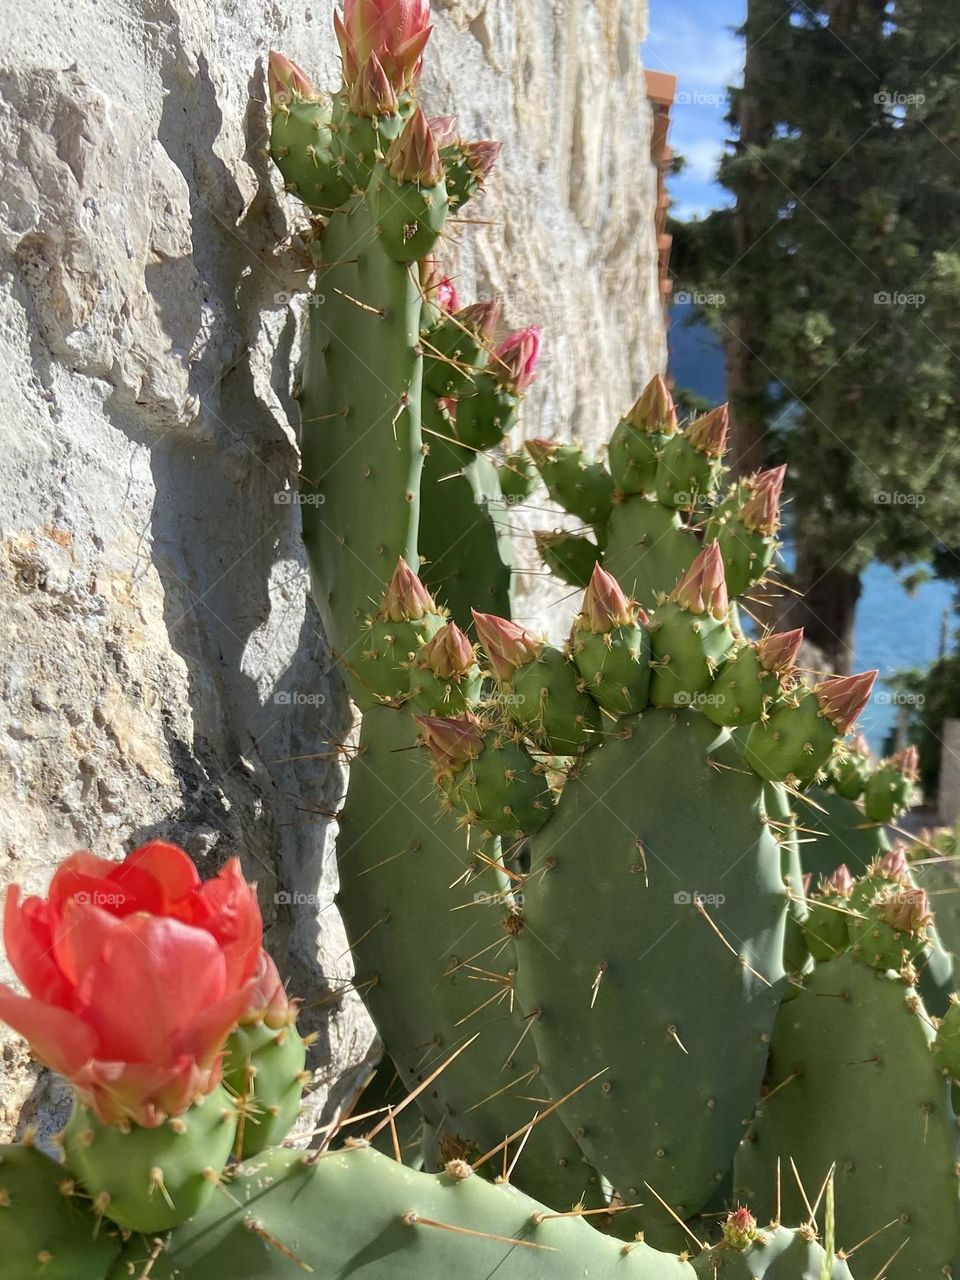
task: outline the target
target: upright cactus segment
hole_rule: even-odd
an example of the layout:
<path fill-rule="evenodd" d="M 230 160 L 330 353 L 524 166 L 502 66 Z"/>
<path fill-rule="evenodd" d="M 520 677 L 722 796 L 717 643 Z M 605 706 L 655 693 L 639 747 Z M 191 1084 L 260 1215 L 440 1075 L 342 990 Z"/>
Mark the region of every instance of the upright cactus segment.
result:
<path fill-rule="evenodd" d="M 427 752 L 416 751 L 417 727 L 409 712 L 383 708 L 365 714 L 338 841 L 339 905 L 353 949 L 356 988 L 362 994 L 406 1088 L 413 1089 L 461 1050 L 418 1101 L 428 1120 L 439 1132 L 441 1148 L 449 1154 L 484 1154 L 550 1106 L 532 1042 L 515 1000 L 516 945 L 512 930 L 519 917 L 509 878 L 500 866 L 495 841 L 469 843 L 454 814 L 441 809 Z M 591 1208 L 603 1204 L 598 1178 L 555 1113 L 536 1125 L 527 1138 L 517 1176 L 521 1184 L 557 1208 L 566 1209 L 582 1197 Z M 536 795 L 547 793 L 543 777 L 536 778 Z"/>
<path fill-rule="evenodd" d="M 960 1260 L 960 1198 L 957 1175 L 957 1122 L 951 1106 L 950 1086 L 933 1058 L 934 1033 L 919 995 L 910 986 L 909 977 L 869 965 L 867 953 L 853 950 L 816 967 L 801 995 L 783 1007 L 773 1039 L 766 1095 L 736 1161 L 736 1191 L 760 1213 L 774 1212 L 773 1182 L 779 1165 L 783 1211 L 804 1213 L 806 1199 L 812 1203 L 832 1169 L 836 1173 L 837 1241 L 854 1259 L 864 1275 L 890 1274 L 908 1280 L 953 1275 Z"/>
<path fill-rule="evenodd" d="M 232 1153 L 236 1134 L 238 1112 L 227 1090 L 220 1086 L 184 1113 L 151 1128 L 103 1125 L 92 1110 L 78 1103 L 62 1138 L 67 1165 L 90 1193 L 97 1211 L 127 1230 L 162 1232 L 193 1216 L 213 1194 Z"/>
<path fill-rule="evenodd" d="M 501 481 L 522 476 L 518 467 L 498 468 L 483 452 L 501 444 L 517 420 L 522 397 L 534 380 L 541 349 L 540 329 L 531 328 L 512 335 L 495 347 L 492 342 L 500 311 L 500 302 L 487 302 L 462 309 L 423 334 L 428 356 L 424 390 L 425 462 L 422 483 L 420 545 L 423 578 L 460 626 L 469 628 L 471 608 L 479 605 L 491 612 L 511 616 L 514 556 L 508 505 Z"/>
<path fill-rule="evenodd" d="M 556 815 L 532 842 L 519 951 L 518 989 L 523 1010 L 533 1016 L 533 1034 L 548 1084 L 560 1096 L 597 1071 L 601 1082 L 571 1099 L 562 1112 L 586 1152 L 629 1202 L 644 1200 L 643 1225 L 655 1242 L 670 1224 L 647 1184 L 682 1218 L 693 1217 L 725 1182 L 729 1164 L 763 1076 L 769 1038 L 784 982 L 783 955 L 787 905 L 777 837 L 765 811 L 763 782 L 744 768 L 732 738 L 694 711 L 650 710 L 621 723 L 620 732 L 591 752 L 564 790 Z"/>
<path fill-rule="evenodd" d="M 305 1071 L 307 1043 L 296 1030 L 297 1003 L 288 999 L 272 957 L 262 952 L 256 992 L 236 1029 L 231 1033 L 225 1048 L 223 1069 L 225 1084 L 235 1098 L 238 1117 L 235 1155 L 249 1157 L 284 1140 L 299 1116 L 303 1087 L 310 1075 Z"/>

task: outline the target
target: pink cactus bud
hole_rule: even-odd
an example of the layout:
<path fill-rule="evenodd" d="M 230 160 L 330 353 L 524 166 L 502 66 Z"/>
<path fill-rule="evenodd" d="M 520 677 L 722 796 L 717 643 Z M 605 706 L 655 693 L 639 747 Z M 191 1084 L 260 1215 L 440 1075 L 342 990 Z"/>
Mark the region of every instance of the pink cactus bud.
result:
<path fill-rule="evenodd" d="M 415 716 L 415 720 L 419 728 L 420 742 L 430 750 L 439 773 L 453 776 L 484 751 L 484 741 L 482 731 L 476 722 L 468 719 L 458 720 L 421 716 Z"/>
<path fill-rule="evenodd" d="M 677 428 L 677 412 L 673 398 L 662 376 L 658 373 L 647 385 L 643 392 L 625 418 L 630 424 L 648 433 L 673 434 Z"/>
<path fill-rule="evenodd" d="M 289 998 L 274 962 L 266 951 L 262 949 L 258 968 L 256 987 L 250 999 L 249 1005 L 240 1020 L 241 1025 L 264 1023 L 272 1029 L 277 1029 L 294 1024 L 297 1018 L 298 1002 Z"/>
<path fill-rule="evenodd" d="M 416 107 L 400 135 L 391 143 L 386 155 L 386 163 L 391 176 L 398 182 L 413 182 L 428 187 L 437 186 L 443 178 L 444 170 L 437 146 L 422 109 Z"/>
<path fill-rule="evenodd" d="M 864 734 L 858 733 L 852 739 L 849 744 L 849 751 L 866 759 L 870 759 L 871 753 L 869 743 Z"/>
<path fill-rule="evenodd" d="M 448 623 L 420 651 L 417 666 L 431 670 L 439 679 L 452 680 L 469 672 L 475 663 L 474 649 L 466 635 L 453 623 Z"/>
<path fill-rule="evenodd" d="M 397 95 L 376 53 L 371 53 L 363 65 L 357 78 L 349 88 L 348 95 L 349 110 L 356 115 L 373 118 L 381 116 L 394 114 L 398 108 Z"/>
<path fill-rule="evenodd" d="M 370 53 L 376 53 L 397 92 L 414 84 L 421 74 L 423 53 L 431 32 L 429 0 L 345 0 L 343 17 L 334 10 L 334 25 L 342 56 L 345 83 L 351 86 Z"/>
<path fill-rule="evenodd" d="M 456 319 L 460 324 L 486 343 L 493 338 L 500 320 L 503 302 L 498 298 L 473 303 L 457 312 Z"/>
<path fill-rule="evenodd" d="M 502 151 L 503 143 L 487 140 L 461 143 L 461 148 L 474 179 L 483 186 L 496 164 Z"/>
<path fill-rule="evenodd" d="M 460 303 L 456 288 L 448 276 L 444 278 L 437 287 L 435 300 L 441 309 L 449 313 L 454 313 L 460 309 Z"/>
<path fill-rule="evenodd" d="M 537 367 L 542 354 L 543 330 L 535 326 L 511 334 L 495 348 L 492 370 L 500 383 L 518 394 L 525 392 L 535 379 Z"/>
<path fill-rule="evenodd" d="M 875 670 L 855 675 L 830 677 L 813 688 L 822 712 L 840 733 L 846 733 L 852 726 L 868 702 L 875 682 L 879 672 Z"/>
<path fill-rule="evenodd" d="M 443 148 L 456 142 L 458 137 L 458 118 L 454 116 L 439 116 L 428 119 L 429 127 L 439 148 Z"/>
<path fill-rule="evenodd" d="M 845 898 L 850 896 L 855 886 L 856 881 L 845 864 L 840 864 L 830 876 L 822 879 L 820 889 L 821 894 L 837 895 Z"/>
<path fill-rule="evenodd" d="M 427 614 L 439 612 L 428 590 L 402 557 L 386 590 L 378 615 L 381 620 L 394 622 L 413 621 L 421 619 Z"/>
<path fill-rule="evenodd" d="M 543 642 L 527 630 L 512 622 L 493 615 L 479 613 L 472 609 L 472 614 L 479 638 L 488 658 L 495 677 L 498 681 L 508 681 L 517 669 L 538 660 L 543 650 Z"/>
<path fill-rule="evenodd" d="M 594 634 L 605 634 L 619 627 L 631 625 L 635 616 L 625 595 L 616 580 L 598 564 L 595 568 L 583 600 L 578 623 L 579 627 Z"/>
<path fill-rule="evenodd" d="M 687 430 L 687 438 L 691 446 L 700 453 L 711 458 L 721 458 L 726 451 L 729 428 L 729 411 L 727 405 L 722 405 L 695 421 Z"/>
<path fill-rule="evenodd" d="M 670 599 L 681 607 L 695 614 L 709 613 L 719 620 L 725 619 L 730 611 L 722 557 L 718 543 L 714 541 L 702 549 L 687 572 L 676 585 Z"/>
<path fill-rule="evenodd" d="M 757 1237 L 758 1232 L 756 1219 L 746 1207 L 739 1207 L 728 1215 L 723 1227 L 723 1234 L 724 1242 L 728 1247 L 741 1250 L 747 1248 Z"/>
<path fill-rule="evenodd" d="M 758 642 L 757 651 L 762 666 L 768 671 L 782 677 L 791 674 L 795 668 L 804 638 L 804 630 L 800 628 L 789 632 L 766 635 Z"/>
<path fill-rule="evenodd" d="M 878 913 L 882 921 L 897 933 L 919 936 L 931 921 L 930 903 L 924 890 L 911 887 L 903 889 L 884 898 L 877 905 Z"/>
<path fill-rule="evenodd" d="M 919 754 L 916 746 L 911 745 L 895 755 L 892 760 L 893 764 L 904 776 L 910 782 L 916 782 L 919 777 Z"/>
<path fill-rule="evenodd" d="M 765 536 L 771 537 L 776 534 L 780 526 L 780 500 L 776 485 L 771 483 L 757 486 L 739 512 L 740 521 L 748 531 L 760 533 Z"/>
<path fill-rule="evenodd" d="M 273 113 L 298 99 L 316 100 L 320 96 L 316 87 L 304 71 L 295 63 L 284 55 L 272 50 L 268 57 L 268 87 Z"/>
<path fill-rule="evenodd" d="M 909 879 L 909 865 L 904 846 L 899 844 L 897 847 L 878 858 L 871 869 L 871 873 L 886 879 L 907 883 Z"/>
<path fill-rule="evenodd" d="M 761 490 L 769 490 L 779 502 L 781 498 L 788 467 L 784 465 L 757 473 L 748 480 L 748 487 L 755 493 Z"/>
<path fill-rule="evenodd" d="M 460 310 L 460 304 L 456 289 L 449 277 L 445 276 L 436 258 L 431 255 L 423 259 L 420 264 L 420 276 L 421 288 L 425 298 L 431 301 L 443 311 L 450 313 Z"/>

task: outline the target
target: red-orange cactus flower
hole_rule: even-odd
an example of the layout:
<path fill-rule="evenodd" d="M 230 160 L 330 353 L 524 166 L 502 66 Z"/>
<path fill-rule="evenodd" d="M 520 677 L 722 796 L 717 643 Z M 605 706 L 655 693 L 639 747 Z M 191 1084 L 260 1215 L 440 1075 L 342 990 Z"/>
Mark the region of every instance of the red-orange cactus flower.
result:
<path fill-rule="evenodd" d="M 219 1084 L 222 1044 L 250 1004 L 256 985 L 262 947 L 262 923 L 254 888 L 245 882 L 238 861 L 232 858 L 214 878 L 202 884 L 192 861 L 180 848 L 160 842 L 149 842 L 118 863 L 83 852 L 72 854 L 55 873 L 46 898 L 20 896 L 19 886 L 10 886 L 5 905 L 4 938 L 11 965 L 30 995 L 22 997 L 0 984 L 0 1017 L 28 1040 L 36 1058 L 71 1081 L 104 1123 L 132 1121 L 151 1128 L 182 1111 Z"/>
<path fill-rule="evenodd" d="M 342 55 L 345 81 L 349 85 L 354 82 L 363 64 L 371 53 L 376 53 L 394 87 L 398 92 L 414 83 L 420 76 L 423 52 L 431 33 L 429 0 L 345 0 L 343 16 L 334 11 L 334 25 Z"/>

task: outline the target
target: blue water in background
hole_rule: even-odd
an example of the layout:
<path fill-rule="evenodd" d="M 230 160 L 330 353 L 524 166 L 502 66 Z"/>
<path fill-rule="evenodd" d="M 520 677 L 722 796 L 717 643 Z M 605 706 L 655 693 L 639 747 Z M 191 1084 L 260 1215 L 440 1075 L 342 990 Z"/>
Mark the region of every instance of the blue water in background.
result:
<path fill-rule="evenodd" d="M 895 571 L 875 562 L 863 574 L 863 591 L 856 618 L 856 670 L 879 669 L 878 693 L 859 720 L 875 751 L 883 751 L 884 740 L 895 723 L 897 711 L 881 681 L 901 668 L 926 666 L 938 656 L 943 615 L 952 606 L 952 586 L 935 579 L 922 584 L 909 594 L 900 584 Z M 693 309 L 690 304 L 675 304 L 671 310 L 670 369 L 678 387 L 690 389 L 718 404 L 726 398 L 726 376 L 722 347 L 716 335 L 706 325 L 688 326 L 683 322 Z"/>

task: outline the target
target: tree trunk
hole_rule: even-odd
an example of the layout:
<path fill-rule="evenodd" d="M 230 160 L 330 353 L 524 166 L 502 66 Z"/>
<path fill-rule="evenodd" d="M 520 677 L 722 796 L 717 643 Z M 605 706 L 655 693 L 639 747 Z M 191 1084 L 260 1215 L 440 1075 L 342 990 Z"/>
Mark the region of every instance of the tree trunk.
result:
<path fill-rule="evenodd" d="M 862 590 L 861 577 L 821 558 L 815 549 L 805 546 L 801 540 L 797 548 L 796 570 L 791 580 L 793 588 L 801 594 L 785 596 L 777 622 L 778 629 L 804 628 L 807 640 L 823 653 L 824 665 L 840 674 L 850 674 L 854 660 L 854 633 L 856 609 Z"/>
<path fill-rule="evenodd" d="M 727 460 L 735 477 L 762 469 L 766 460 L 766 388 L 771 378 L 762 361 L 762 336 L 765 328 L 764 317 L 741 305 L 730 310 L 725 345 L 728 398 L 730 402 L 730 450 Z M 767 145 L 773 124 L 762 106 L 762 90 L 765 74 L 762 41 L 748 38 L 746 44 L 743 91 L 738 114 L 738 149 L 743 152 Z M 741 197 L 737 202 L 733 217 L 737 262 L 747 256 L 768 227 L 755 227 L 749 204 Z M 748 5 L 748 30 L 752 13 Z"/>

